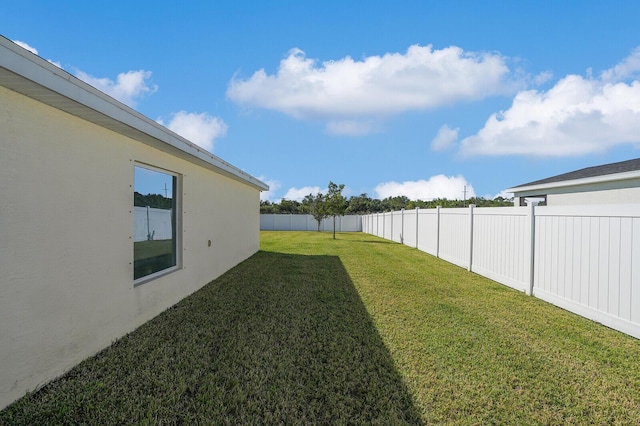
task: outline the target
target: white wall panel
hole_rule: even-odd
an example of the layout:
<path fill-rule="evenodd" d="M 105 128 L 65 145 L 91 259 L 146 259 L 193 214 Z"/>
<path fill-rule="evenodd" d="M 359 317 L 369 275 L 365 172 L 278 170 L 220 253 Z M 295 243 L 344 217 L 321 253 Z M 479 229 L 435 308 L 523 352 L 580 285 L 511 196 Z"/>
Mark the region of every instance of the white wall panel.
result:
<path fill-rule="evenodd" d="M 56 109 L 0 86 L 0 198 L 2 202 L 0 224 L 0 407 L 54 378 L 155 316 L 259 250 L 259 190 L 194 163 Z M 134 283 L 133 257 L 134 227 L 134 168 L 136 163 L 144 163 L 175 173 L 180 180 L 179 205 L 178 265 L 175 269 L 148 282 Z"/>

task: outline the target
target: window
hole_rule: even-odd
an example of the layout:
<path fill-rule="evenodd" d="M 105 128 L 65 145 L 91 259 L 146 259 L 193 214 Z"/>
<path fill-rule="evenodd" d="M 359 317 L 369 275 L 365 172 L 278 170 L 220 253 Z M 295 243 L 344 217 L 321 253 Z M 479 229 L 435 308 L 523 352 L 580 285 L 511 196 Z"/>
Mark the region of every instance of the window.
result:
<path fill-rule="evenodd" d="M 134 174 L 134 281 L 177 266 L 177 192 L 178 180 L 177 175 L 147 166 L 135 165 Z"/>

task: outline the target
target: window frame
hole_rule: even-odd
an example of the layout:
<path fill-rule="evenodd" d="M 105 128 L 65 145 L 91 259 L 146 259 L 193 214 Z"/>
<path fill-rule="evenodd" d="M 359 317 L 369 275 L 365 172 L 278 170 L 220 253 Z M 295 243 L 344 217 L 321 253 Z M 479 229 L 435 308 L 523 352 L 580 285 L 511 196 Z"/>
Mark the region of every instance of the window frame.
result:
<path fill-rule="evenodd" d="M 135 279 L 135 257 L 131 263 L 132 266 L 131 275 L 134 287 L 138 286 L 145 283 L 177 271 L 183 269 L 182 258 L 182 183 L 183 176 L 180 173 L 160 167 L 137 161 L 134 161 L 133 175 L 132 196 L 136 193 L 135 170 L 136 167 L 155 172 L 161 173 L 172 177 L 172 207 L 173 211 L 172 224 L 172 235 L 175 264 L 169 267 Z M 134 214 L 132 209 L 132 230 L 133 230 L 132 239 L 135 234 L 135 223 Z M 135 241 L 132 241 L 132 257 L 135 250 Z M 135 206 L 135 201 L 132 200 L 132 208 Z"/>

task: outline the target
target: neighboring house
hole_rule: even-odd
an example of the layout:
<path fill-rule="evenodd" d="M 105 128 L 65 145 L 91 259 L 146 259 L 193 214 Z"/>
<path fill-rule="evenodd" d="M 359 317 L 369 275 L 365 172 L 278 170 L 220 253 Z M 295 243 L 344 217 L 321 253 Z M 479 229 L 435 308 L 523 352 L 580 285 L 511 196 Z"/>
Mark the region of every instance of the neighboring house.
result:
<path fill-rule="evenodd" d="M 514 193 L 514 205 L 521 206 L 526 205 L 526 199 L 538 199 L 542 204 L 549 205 L 617 204 L 640 203 L 640 158 L 625 161 L 586 168 L 509 188 L 505 191 Z"/>
<path fill-rule="evenodd" d="M 200 288 L 259 250 L 260 194 L 268 186 L 48 62 L 0 36 L 0 408 L 58 376 Z"/>

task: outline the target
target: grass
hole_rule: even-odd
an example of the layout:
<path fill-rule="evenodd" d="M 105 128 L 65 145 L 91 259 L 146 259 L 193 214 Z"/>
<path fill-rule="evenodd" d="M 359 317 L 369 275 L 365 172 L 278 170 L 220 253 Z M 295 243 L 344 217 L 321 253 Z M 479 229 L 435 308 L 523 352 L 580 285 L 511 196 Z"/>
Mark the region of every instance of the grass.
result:
<path fill-rule="evenodd" d="M 362 234 L 339 234 L 336 241 L 328 233 L 262 232 L 262 251 L 60 378 L 0 412 L 0 424 L 118 424 L 122 423 L 309 424 L 640 424 L 640 345 L 639 341 L 407 247 Z"/>
<path fill-rule="evenodd" d="M 172 253 L 173 249 L 173 240 L 152 240 L 150 241 L 144 241 L 134 242 L 134 259 L 135 261 L 164 255 Z"/>
<path fill-rule="evenodd" d="M 174 240 L 152 240 L 144 241 L 134 242 L 134 280 L 173 266 L 175 265 L 174 244 Z"/>

